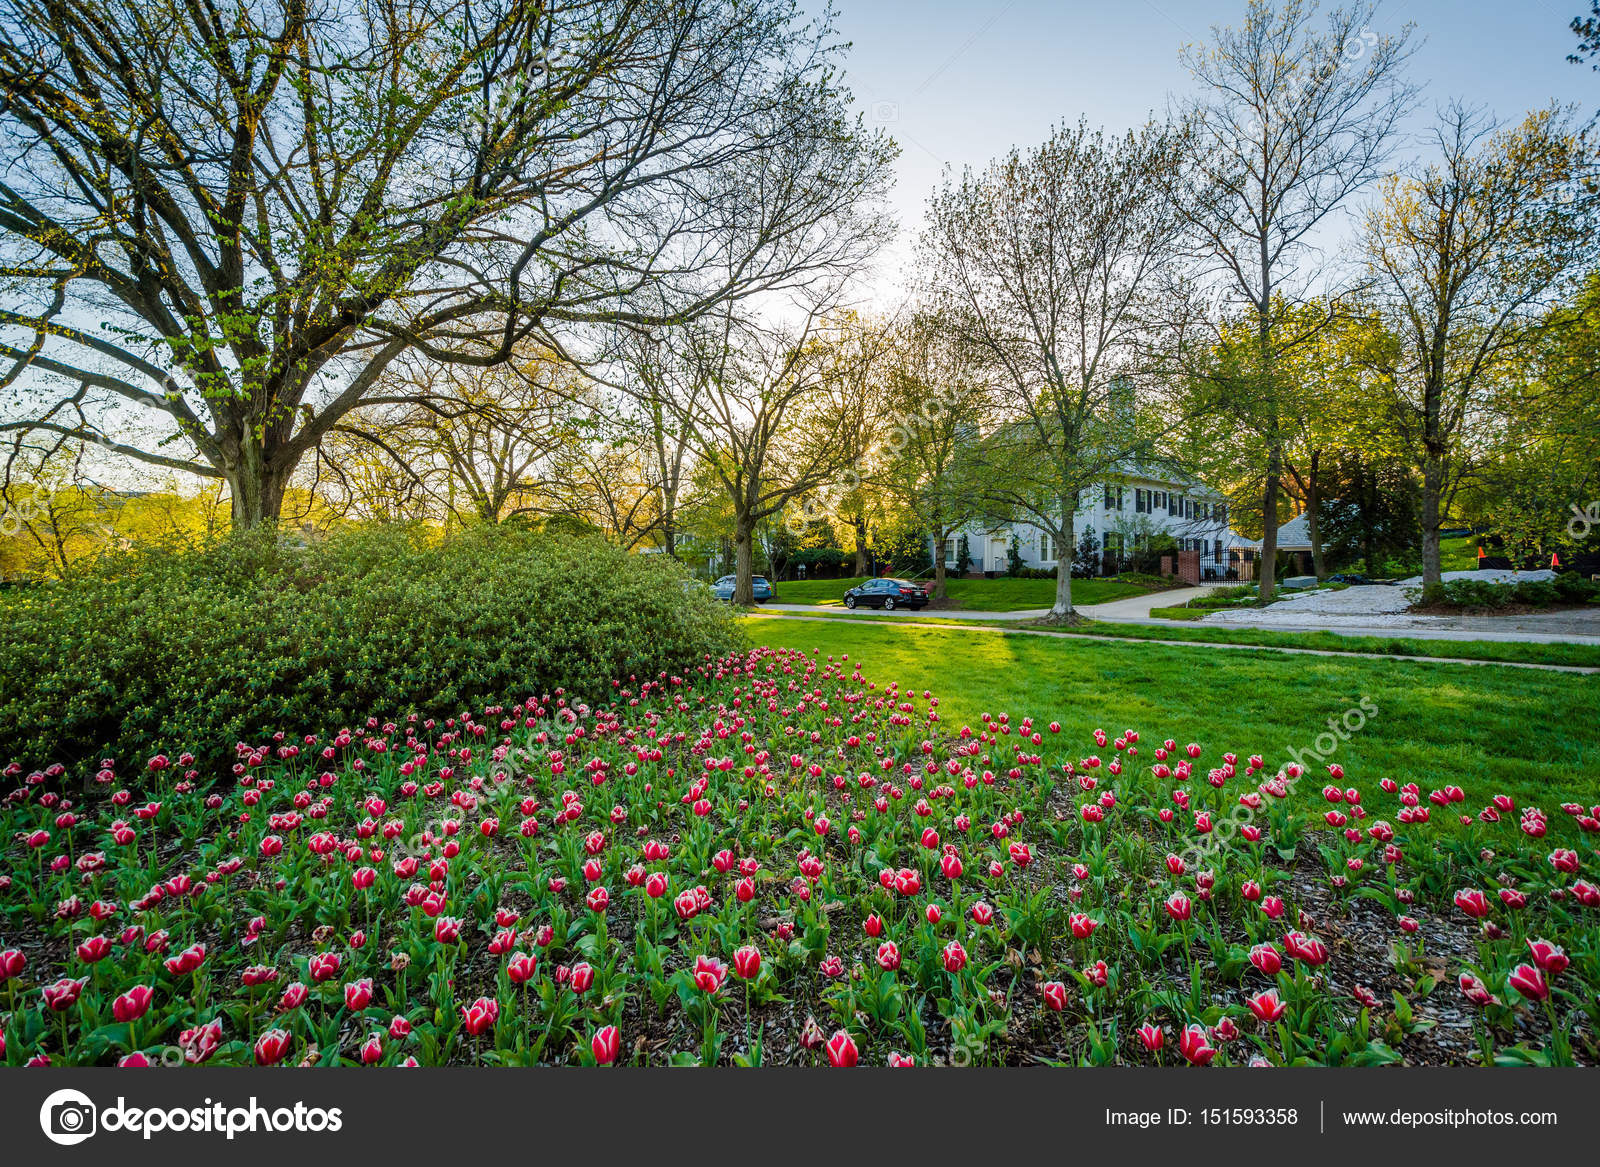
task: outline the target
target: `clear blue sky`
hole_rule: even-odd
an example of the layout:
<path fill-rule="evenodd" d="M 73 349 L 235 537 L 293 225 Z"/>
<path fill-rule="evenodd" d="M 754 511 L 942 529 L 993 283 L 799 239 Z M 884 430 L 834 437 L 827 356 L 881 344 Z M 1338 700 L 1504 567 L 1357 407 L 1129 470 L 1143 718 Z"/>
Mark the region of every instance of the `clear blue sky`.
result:
<path fill-rule="evenodd" d="M 847 78 L 867 116 L 887 126 L 903 147 L 894 202 L 905 235 L 918 229 L 925 200 L 946 167 L 979 166 L 1012 147 L 1040 142 L 1055 123 L 1086 117 L 1091 124 L 1120 130 L 1143 121 L 1191 84 L 1178 56 L 1184 45 L 1208 39 L 1212 25 L 1240 23 L 1245 0 L 838 0 L 840 30 L 852 43 Z M 1553 100 L 1578 103 L 1586 114 L 1600 107 L 1600 74 L 1564 60 L 1577 44 L 1566 25 L 1588 9 L 1588 0 L 1388 0 L 1379 7 L 1373 31 L 1389 34 L 1412 22 L 1421 45 L 1411 60 L 1411 77 L 1424 86 L 1419 118 L 1427 118 L 1437 102 L 1460 96 L 1509 120 Z M 808 8 L 819 10 L 822 0 L 805 0 Z M 900 246 L 888 266 L 904 257 Z"/>

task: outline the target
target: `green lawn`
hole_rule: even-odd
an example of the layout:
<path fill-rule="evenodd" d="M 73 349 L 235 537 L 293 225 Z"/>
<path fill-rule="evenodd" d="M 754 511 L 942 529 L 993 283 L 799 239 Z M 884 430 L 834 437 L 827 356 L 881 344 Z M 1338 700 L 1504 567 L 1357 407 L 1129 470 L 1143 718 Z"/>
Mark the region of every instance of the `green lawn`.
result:
<path fill-rule="evenodd" d="M 1241 653 L 1140 644 L 1123 645 L 948 629 L 895 628 L 876 621 L 825 624 L 801 619 L 763 618 L 743 622 L 754 643 L 849 655 L 869 679 L 935 693 L 950 732 L 989 713 L 1056 721 L 1093 753 L 1092 729 L 1138 729 L 1147 743 L 1167 737 L 1204 744 L 1212 760 L 1227 750 L 1262 754 L 1276 767 L 1291 747 L 1310 748 L 1327 725 L 1366 698 L 1379 710 L 1330 757 L 1367 784 L 1384 777 L 1420 783 L 1424 790 L 1456 782 L 1478 803 L 1501 791 L 1549 811 L 1553 833 L 1569 834 L 1568 819 L 1557 809 L 1564 800 L 1600 801 L 1600 726 L 1593 714 L 1600 697 L 1600 677 L 1464 665 Z"/>
<path fill-rule="evenodd" d="M 1477 566 L 1477 549 L 1479 541 L 1477 536 L 1470 535 L 1460 537 L 1440 539 L 1441 571 L 1475 570 Z"/>
<path fill-rule="evenodd" d="M 983 611 L 1013 611 L 1051 607 L 1054 603 L 1056 583 L 1055 579 L 1029 579 L 1005 577 L 996 579 L 949 579 L 947 589 L 955 608 Z M 775 585 L 777 602 L 840 606 L 845 591 L 864 582 L 862 578 L 830 580 L 785 581 Z M 1151 589 L 1142 583 L 1116 579 L 1075 579 L 1072 584 L 1074 605 L 1094 604 L 1144 594 Z"/>
<path fill-rule="evenodd" d="M 1415 656 L 1600 668 L 1600 647 L 1584 644 L 1502 641 L 1462 641 L 1393 636 L 1362 636 L 1331 632 L 1300 632 L 1214 626 L 1196 627 L 1090 621 L 1065 629 L 1028 620 L 977 620 L 935 612 L 916 614 L 915 622 L 956 626 L 1044 630 L 1058 636 L 1232 644 L 1393 656 Z M 819 610 L 814 616 L 874 622 L 905 623 L 906 616 L 863 611 Z M 1167 620 L 1182 621 L 1184 617 L 1169 614 L 1193 612 L 1204 616 L 1204 610 L 1180 608 L 1154 609 L 1151 614 L 1168 613 Z M 789 619 L 813 618 L 809 613 L 785 613 Z"/>

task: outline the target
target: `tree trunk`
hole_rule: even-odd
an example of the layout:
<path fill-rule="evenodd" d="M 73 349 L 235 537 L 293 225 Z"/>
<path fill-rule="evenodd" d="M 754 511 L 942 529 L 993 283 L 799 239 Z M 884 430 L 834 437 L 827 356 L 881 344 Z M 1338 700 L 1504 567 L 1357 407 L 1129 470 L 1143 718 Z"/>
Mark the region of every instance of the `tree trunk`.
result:
<path fill-rule="evenodd" d="M 1431 454 L 1425 457 L 1421 506 L 1423 598 L 1424 602 L 1432 602 L 1442 597 L 1442 580 L 1440 546 L 1440 536 L 1443 471 L 1442 460 Z"/>
<path fill-rule="evenodd" d="M 732 603 L 739 606 L 753 606 L 755 602 L 753 594 L 753 522 L 747 514 L 736 515 L 734 542 L 736 580 L 732 597 Z"/>
<path fill-rule="evenodd" d="M 1359 510 L 1362 533 L 1363 556 L 1365 575 L 1377 576 L 1376 555 L 1376 523 L 1374 518 L 1378 503 L 1375 472 L 1370 475 L 1367 467 L 1358 453 L 1356 459 L 1356 482 L 1358 494 L 1361 500 Z"/>
<path fill-rule="evenodd" d="M 1274 596 L 1277 543 L 1278 511 L 1281 471 L 1281 452 L 1274 446 L 1269 449 L 1263 500 L 1263 531 L 1259 581 L 1259 598 L 1262 603 L 1271 602 Z"/>
<path fill-rule="evenodd" d="M 935 532 L 934 544 L 932 557 L 933 565 L 933 586 L 929 593 L 931 599 L 947 599 L 947 578 L 944 549 L 945 543 L 949 536 L 948 532 L 941 533 Z"/>
<path fill-rule="evenodd" d="M 238 462 L 227 470 L 227 479 L 230 487 L 233 525 L 235 529 L 249 529 L 267 522 L 276 522 L 281 514 L 287 477 L 282 471 L 269 465 L 259 445 L 247 439 L 242 445 Z"/>
<path fill-rule="evenodd" d="M 1310 458 L 1307 498 L 1308 532 L 1312 551 L 1313 572 L 1320 582 L 1326 575 L 1323 547 L 1320 530 L 1320 512 L 1319 451 L 1313 449 Z"/>
<path fill-rule="evenodd" d="M 859 577 L 866 576 L 869 568 L 868 555 L 868 539 L 867 526 L 864 514 L 858 514 L 853 521 L 855 544 L 854 548 L 855 560 L 854 575 Z"/>
<path fill-rule="evenodd" d="M 1074 618 L 1071 594 L 1072 575 L 1069 562 L 1063 570 L 1059 553 L 1056 577 L 1056 590 L 1054 604 L 1046 619 L 1050 622 L 1069 622 Z M 1074 547 L 1075 512 L 1070 504 L 1076 502 L 1076 495 L 1069 501 L 1065 496 L 1061 500 L 1062 529 L 1051 533 L 1058 542 L 1058 546 Z"/>

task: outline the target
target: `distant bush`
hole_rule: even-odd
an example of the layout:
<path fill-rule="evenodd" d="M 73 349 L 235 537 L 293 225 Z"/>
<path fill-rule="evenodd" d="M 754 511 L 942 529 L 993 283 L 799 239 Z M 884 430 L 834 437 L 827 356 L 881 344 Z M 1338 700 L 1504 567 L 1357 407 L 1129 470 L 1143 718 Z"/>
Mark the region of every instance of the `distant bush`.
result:
<path fill-rule="evenodd" d="M 731 618 L 699 589 L 685 590 L 681 573 L 664 557 L 628 555 L 596 538 L 568 538 L 511 529 L 481 529 L 433 541 L 417 528 L 363 529 L 304 547 L 260 531 L 237 535 L 198 553 L 127 555 L 74 582 L 43 584 L 0 596 L 0 760 L 130 758 L 187 748 L 213 764 L 232 761 L 232 744 L 279 728 L 328 733 L 371 713 L 420 711 L 444 717 L 486 700 L 514 702 L 562 687 L 577 700 L 609 695 L 609 679 L 681 671 L 737 642 Z"/>

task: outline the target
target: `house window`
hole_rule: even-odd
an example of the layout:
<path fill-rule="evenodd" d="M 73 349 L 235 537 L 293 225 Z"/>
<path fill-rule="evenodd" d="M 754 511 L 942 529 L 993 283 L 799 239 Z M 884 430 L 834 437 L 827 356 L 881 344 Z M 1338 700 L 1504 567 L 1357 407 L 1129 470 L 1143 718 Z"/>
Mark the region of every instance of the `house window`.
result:
<path fill-rule="evenodd" d="M 950 538 L 945 541 L 944 557 L 947 564 L 955 564 L 958 552 L 957 540 L 954 538 Z"/>
<path fill-rule="evenodd" d="M 1136 513 L 1146 513 L 1148 510 L 1148 501 L 1150 492 L 1144 489 L 1136 488 L 1135 493 L 1135 509 Z"/>
<path fill-rule="evenodd" d="M 1046 533 L 1041 533 L 1039 541 L 1039 557 L 1042 562 L 1048 562 L 1054 558 L 1051 552 L 1051 546 L 1052 540 L 1050 534 Z"/>
<path fill-rule="evenodd" d="M 1220 538 L 1214 539 L 1214 562 L 1219 563 L 1223 562 L 1223 542 Z"/>
<path fill-rule="evenodd" d="M 1182 511 L 1182 501 L 1180 496 L 1169 493 L 1167 497 L 1167 508 L 1169 516 L 1176 516 L 1181 517 Z"/>
<path fill-rule="evenodd" d="M 1227 506 L 1225 503 L 1217 505 L 1215 517 L 1219 523 L 1225 523 L 1227 519 Z"/>

